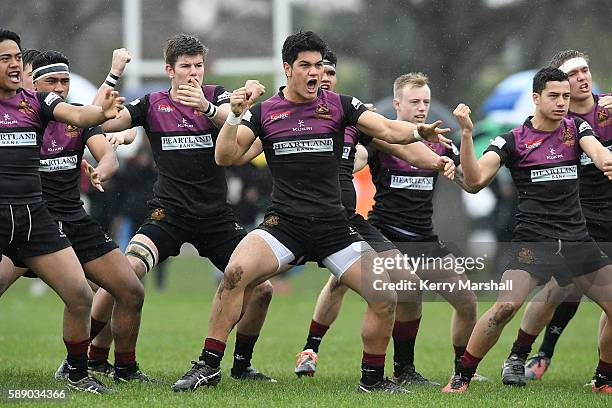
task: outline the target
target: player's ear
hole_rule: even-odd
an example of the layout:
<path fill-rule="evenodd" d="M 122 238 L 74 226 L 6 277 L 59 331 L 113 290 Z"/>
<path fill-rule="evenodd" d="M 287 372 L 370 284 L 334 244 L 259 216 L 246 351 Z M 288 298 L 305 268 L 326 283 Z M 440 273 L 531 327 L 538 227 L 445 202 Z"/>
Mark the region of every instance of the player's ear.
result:
<path fill-rule="evenodd" d="M 170 64 L 166 64 L 165 67 L 165 71 L 169 78 L 172 79 L 174 78 L 175 73 L 174 69 Z"/>

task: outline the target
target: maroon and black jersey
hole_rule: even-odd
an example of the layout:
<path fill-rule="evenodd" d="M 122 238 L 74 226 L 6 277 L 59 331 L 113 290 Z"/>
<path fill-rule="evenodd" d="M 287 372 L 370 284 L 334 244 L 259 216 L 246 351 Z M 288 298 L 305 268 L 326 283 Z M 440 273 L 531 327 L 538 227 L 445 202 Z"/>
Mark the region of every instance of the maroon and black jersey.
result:
<path fill-rule="evenodd" d="M 261 139 L 264 150 L 273 178 L 272 202 L 270 210 L 292 217 L 309 218 L 307 217 L 333 218 L 339 215 L 345 217 L 339 181 L 339 163 L 343 153 L 345 130 L 346 126 L 355 126 L 359 117 L 366 109 L 358 99 L 320 89 L 315 101 L 304 103 L 294 103 L 285 99 L 281 89 L 278 94 L 261 103 L 256 105 L 244 115 L 242 123 L 251 129 L 255 135 Z"/>
<path fill-rule="evenodd" d="M 583 153 L 581 157 L 580 193 L 580 197 L 583 213 L 588 221 L 601 224 L 612 225 L 612 182 L 599 170 L 588 156 Z M 612 110 L 601 107 L 597 105 L 599 98 L 611 94 L 599 94 L 594 96 L 595 104 L 591 110 L 585 114 L 578 114 L 570 111 L 568 116 L 579 118 L 589 123 L 596 137 L 598 138 L 602 145 L 612 150 Z"/>
<path fill-rule="evenodd" d="M 40 164 L 39 168 L 42 184 L 43 198 L 47 202 L 49 211 L 56 220 L 67 221 L 77 221 L 86 215 L 80 196 L 79 182 L 80 178 L 81 161 L 87 141 L 92 136 L 104 133 L 99 126 L 86 129 L 79 128 L 59 122 L 51 121 L 46 127 L 42 144 L 40 148 Z"/>
<path fill-rule="evenodd" d="M 53 93 L 39 92 L 21 89 L 14 96 L 8 99 L 0 99 L 0 204 L 28 204 L 42 201 L 42 190 L 39 172 L 39 147 L 42 143 L 44 130 L 48 122 L 53 119 L 53 111 L 56 105 L 63 101 L 61 97 Z"/>
<path fill-rule="evenodd" d="M 154 197 L 148 202 L 151 206 L 164 208 L 176 214 L 193 219 L 211 218 L 227 209 L 227 187 L 224 168 L 216 164 L 214 157 L 215 144 L 219 130 L 208 117 L 193 108 L 172 100 L 169 91 L 150 93 L 126 106 L 131 115 L 133 126 L 143 126 L 150 142 L 154 158 L 158 171 L 158 177 L 153 189 Z M 222 86 L 206 85 L 202 89 L 207 100 L 216 105 L 228 103 L 230 95 Z"/>
<path fill-rule="evenodd" d="M 347 216 L 348 217 L 355 213 L 357 197 L 354 183 L 353 182 L 353 173 L 356 150 L 357 143 L 367 146 L 372 139 L 371 137 L 363 135 L 355 126 L 347 126 L 344 132 L 344 144 L 339 169 L 339 179 L 341 191 L 341 198 L 342 204 L 345 208 Z"/>
<path fill-rule="evenodd" d="M 439 171 L 421 169 L 407 162 L 387 153 L 376 151 L 369 151 L 369 164 L 376 191 L 374 198 L 375 202 L 373 207 L 368 216 L 369 219 L 393 229 L 418 236 L 428 236 L 433 234 L 433 197 Z M 441 144 L 424 141 L 423 143 L 439 156 L 448 156 L 459 166 L 459 152 L 454 144 L 450 150 Z"/>
<path fill-rule="evenodd" d="M 528 240 L 530 236 L 541 236 L 556 239 L 571 241 L 581 240 L 588 236 L 585 220 L 581 209 L 579 195 L 579 171 L 581 151 L 578 140 L 585 136 L 594 136 L 588 123 L 578 118 L 566 118 L 562 120 L 559 128 L 551 133 L 534 129 L 529 117 L 523 124 L 510 132 L 497 137 L 491 143 L 485 152 L 492 151 L 499 155 L 502 164 L 509 168 L 518 192 L 519 200 L 516 221 L 515 234 Z"/>

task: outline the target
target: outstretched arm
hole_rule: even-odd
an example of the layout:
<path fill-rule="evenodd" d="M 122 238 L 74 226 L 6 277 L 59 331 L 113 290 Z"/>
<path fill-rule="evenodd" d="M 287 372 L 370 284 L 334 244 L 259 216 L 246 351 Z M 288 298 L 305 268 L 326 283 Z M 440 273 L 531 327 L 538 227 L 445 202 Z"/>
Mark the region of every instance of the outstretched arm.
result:
<path fill-rule="evenodd" d="M 582 136 L 579 141 L 581 149 L 589 156 L 597 168 L 603 172 L 605 176 L 612 180 L 612 153 L 597 140 L 597 138 L 593 136 Z"/>
<path fill-rule="evenodd" d="M 89 138 L 86 143 L 88 148 L 97 162 L 97 166 L 95 168 L 84 159 L 82 162 L 82 166 L 89 178 L 92 185 L 93 186 L 100 191 L 103 192 L 102 183 L 110 179 L 115 174 L 119 167 L 119 166 L 116 154 L 111 144 L 106 139 L 103 134 L 98 134 Z"/>
<path fill-rule="evenodd" d="M 462 130 L 461 135 L 461 143 L 460 156 L 464 179 L 465 186 L 469 188 L 465 190 L 471 193 L 476 193 L 489 184 L 495 176 L 501 165 L 501 160 L 498 154 L 494 152 L 487 152 L 478 160 L 476 159 L 472 137 L 473 125 L 470 116 L 471 111 L 467 105 L 459 104 L 453 113 L 460 125 Z"/>
<path fill-rule="evenodd" d="M 431 142 L 450 144 L 452 142 L 443 136 L 451 130 L 447 128 L 438 128 L 442 121 L 437 121 L 432 124 L 420 124 L 416 125 L 408 122 L 396 120 L 390 120 L 377 113 L 369 111 L 365 111 L 359 117 L 357 124 L 358 129 L 362 132 L 375 138 L 389 143 L 406 144 L 422 140 L 427 140 Z"/>
<path fill-rule="evenodd" d="M 119 96 L 118 92 L 107 89 L 105 93 L 102 107 L 93 105 L 79 106 L 72 105 L 68 103 L 62 102 L 57 105 L 53 111 L 53 115 L 56 121 L 65 123 L 82 128 L 87 128 L 99 125 L 107 120 L 116 118 L 123 109 L 124 98 Z"/>

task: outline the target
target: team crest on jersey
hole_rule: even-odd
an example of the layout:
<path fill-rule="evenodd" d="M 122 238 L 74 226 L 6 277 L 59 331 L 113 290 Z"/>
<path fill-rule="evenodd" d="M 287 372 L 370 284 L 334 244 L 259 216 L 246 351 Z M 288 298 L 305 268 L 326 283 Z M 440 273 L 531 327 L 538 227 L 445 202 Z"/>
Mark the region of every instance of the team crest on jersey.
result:
<path fill-rule="evenodd" d="M 264 220 L 263 225 L 266 226 L 277 226 L 279 221 L 279 217 L 275 215 L 271 215 Z"/>
<path fill-rule="evenodd" d="M 325 102 L 321 102 L 323 103 L 319 103 L 315 109 L 315 117 L 318 119 L 331 119 L 332 117 L 330 113 L 330 109 L 329 108 Z"/>
<path fill-rule="evenodd" d="M 607 109 L 601 109 L 597 111 L 597 118 L 599 126 L 607 126 L 611 124 L 612 122 L 612 117 L 611 119 Z"/>
<path fill-rule="evenodd" d="M 35 115 L 35 111 L 28 100 L 26 99 L 22 99 L 19 104 L 19 111 L 23 113 L 31 115 Z"/>
<path fill-rule="evenodd" d="M 525 264 L 531 264 L 535 263 L 535 257 L 533 252 L 531 249 L 523 247 L 519 251 L 517 255 L 517 258 L 520 263 Z"/>
<path fill-rule="evenodd" d="M 160 208 L 156 208 L 151 214 L 150 217 L 151 219 L 156 221 L 160 221 L 164 219 L 165 215 L 164 209 Z"/>
<path fill-rule="evenodd" d="M 165 104 L 159 104 L 158 106 L 158 110 L 159 112 L 170 113 L 174 111 L 174 109 L 172 106 Z"/>
<path fill-rule="evenodd" d="M 563 130 L 562 135 L 563 142 L 565 145 L 572 146 L 575 144 L 575 138 L 573 133 L 570 129 L 567 129 Z"/>
<path fill-rule="evenodd" d="M 65 130 L 65 135 L 68 137 L 73 138 L 78 137 L 80 133 L 80 129 L 78 127 L 71 125 L 67 124 Z"/>

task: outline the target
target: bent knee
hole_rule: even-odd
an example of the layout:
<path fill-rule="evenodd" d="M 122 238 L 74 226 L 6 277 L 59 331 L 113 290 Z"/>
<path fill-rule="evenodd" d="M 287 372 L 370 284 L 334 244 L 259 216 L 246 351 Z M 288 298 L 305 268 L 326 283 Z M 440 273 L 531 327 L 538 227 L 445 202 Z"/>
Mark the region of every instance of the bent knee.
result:
<path fill-rule="evenodd" d="M 223 290 L 233 290 L 239 287 L 244 287 L 248 284 L 245 283 L 243 278 L 244 272 L 242 265 L 238 264 L 230 264 L 225 268 L 222 284 Z"/>
<path fill-rule="evenodd" d="M 497 324 L 504 324 L 511 320 L 520 308 L 521 304 L 520 303 L 506 302 L 499 302 L 494 305 L 494 319 Z"/>
<path fill-rule="evenodd" d="M 272 283 L 267 279 L 266 281 L 256 286 L 254 289 L 253 295 L 257 304 L 263 307 L 267 307 L 270 303 L 273 295 L 273 287 Z"/>

